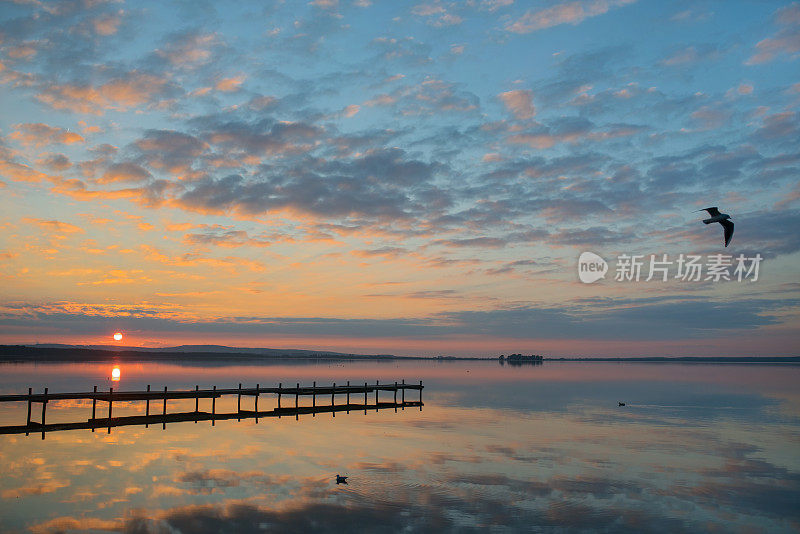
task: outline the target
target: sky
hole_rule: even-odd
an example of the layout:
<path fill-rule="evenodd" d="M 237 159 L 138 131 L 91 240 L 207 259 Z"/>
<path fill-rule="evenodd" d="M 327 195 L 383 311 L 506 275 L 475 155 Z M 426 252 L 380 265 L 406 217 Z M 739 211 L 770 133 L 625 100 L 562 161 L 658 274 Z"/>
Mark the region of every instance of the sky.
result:
<path fill-rule="evenodd" d="M 0 343 L 113 343 L 112 333 L 123 332 L 123 345 L 221 344 L 244 347 L 288 347 L 363 353 L 493 356 L 513 352 L 566 356 L 798 355 L 800 345 L 800 2 L 593 0 L 427 2 L 318 0 L 310 2 L 150 2 L 17 0 L 0 4 Z M 578 278 L 580 253 L 593 252 L 609 263 L 605 277 L 588 284 Z M 731 215 L 736 231 L 725 249 L 720 225 L 702 225 L 709 205 Z M 698 281 L 681 275 L 678 258 L 693 256 L 704 270 Z M 625 257 L 640 256 L 642 278 L 622 277 Z M 729 280 L 711 275 L 711 263 L 727 262 Z M 647 280 L 657 259 L 669 270 Z"/>

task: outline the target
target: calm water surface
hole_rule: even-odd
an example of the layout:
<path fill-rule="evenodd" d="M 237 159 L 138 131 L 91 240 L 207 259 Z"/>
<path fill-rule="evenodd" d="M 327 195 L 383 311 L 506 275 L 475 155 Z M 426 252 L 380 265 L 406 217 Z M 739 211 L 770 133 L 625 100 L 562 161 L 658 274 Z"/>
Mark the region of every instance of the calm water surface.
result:
<path fill-rule="evenodd" d="M 238 421 L 193 422 L 113 428 L 112 432 L 79 430 L 41 434 L 0 436 L 0 531 L 9 532 L 119 531 L 138 532 L 307 532 L 314 531 L 425 532 L 470 531 L 791 532 L 800 530 L 800 366 L 670 364 L 552 363 L 536 366 L 502 367 L 495 362 L 369 362 L 351 363 L 188 366 L 158 363 L 121 363 L 121 381 L 112 383 L 110 363 L 0 365 L 0 392 L 55 391 L 90 391 L 94 385 L 117 390 L 212 387 L 294 384 L 424 380 L 423 408 L 329 414 Z M 50 402 L 46 422 L 85 421 L 92 411 L 90 402 Z M 0 425 L 25 424 L 26 408 L 23 403 L 0 405 Z M 114 404 L 114 416 L 144 414 L 144 402 Z M 195 401 L 170 401 L 168 411 L 193 410 Z M 236 397 L 217 401 L 217 412 L 235 410 Z M 259 409 L 272 409 L 276 399 L 262 395 Z M 349 485 L 335 485 L 336 473 L 349 475 Z M 201 400 L 201 410 L 210 410 L 210 400 Z M 417 392 L 409 392 L 406 400 L 417 400 Z"/>

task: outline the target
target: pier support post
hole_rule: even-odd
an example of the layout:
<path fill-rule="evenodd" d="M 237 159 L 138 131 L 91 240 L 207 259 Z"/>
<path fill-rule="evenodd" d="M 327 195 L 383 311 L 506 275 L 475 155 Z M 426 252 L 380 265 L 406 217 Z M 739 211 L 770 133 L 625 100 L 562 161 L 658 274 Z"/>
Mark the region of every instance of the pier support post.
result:
<path fill-rule="evenodd" d="M 92 432 L 95 432 L 95 426 L 94 422 L 96 414 L 96 400 L 97 386 L 95 385 L 93 389 L 94 397 L 93 395 L 92 404 L 92 429 L 91 427 Z"/>
<path fill-rule="evenodd" d="M 108 422 L 107 433 L 110 434 L 111 432 L 112 407 L 113 387 L 110 387 L 109 391 L 109 395 L 108 402 L 109 403 L 108 410 Z"/>
<path fill-rule="evenodd" d="M 347 414 L 349 414 L 350 396 L 350 382 L 348 379 L 347 384 L 346 398 L 347 410 Z"/>
<path fill-rule="evenodd" d="M 299 382 L 298 384 L 297 382 L 296 387 L 295 405 L 296 411 L 296 420 L 299 420 Z"/>
<path fill-rule="evenodd" d="M 167 386 L 165 386 L 164 389 L 164 395 L 163 404 L 162 417 L 166 417 L 167 399 Z M 166 420 L 162 420 L 162 430 L 165 430 L 166 426 Z"/>
<path fill-rule="evenodd" d="M 367 414 L 368 396 L 368 386 L 367 382 L 365 382 L 364 387 L 364 412 L 365 416 Z"/>
<path fill-rule="evenodd" d="M 27 418 L 26 427 L 30 427 L 31 422 L 32 396 L 32 388 L 29 387 L 28 396 L 27 414 Z M 26 436 L 28 436 L 30 432 L 26 432 Z"/>
<path fill-rule="evenodd" d="M 212 426 L 215 426 L 215 409 L 216 393 L 215 395 L 216 390 L 216 386 L 214 384 L 213 388 L 212 403 L 212 415 L 211 419 L 212 423 Z"/>
<path fill-rule="evenodd" d="M 379 411 L 378 405 L 379 403 L 379 381 L 376 381 L 375 396 L 376 408 L 376 412 Z"/>
<path fill-rule="evenodd" d="M 149 417 L 149 409 L 150 401 L 149 394 L 146 399 L 146 417 Z M 146 390 L 149 393 L 151 391 L 151 387 L 148 383 Z M 150 424 L 146 422 L 144 427 L 148 428 Z"/>
<path fill-rule="evenodd" d="M 45 440 L 45 426 L 46 422 L 45 418 L 46 412 L 46 408 L 48 400 L 47 401 L 48 388 L 46 387 L 44 391 L 44 398 L 42 402 L 42 423 L 41 421 L 42 427 L 42 439 Z"/>
<path fill-rule="evenodd" d="M 334 407 L 335 403 L 335 389 L 336 385 L 334 381 L 333 385 L 331 397 L 331 404 L 332 408 Z M 335 411 L 336 410 L 332 409 L 332 414 L 335 419 Z"/>
<path fill-rule="evenodd" d="M 419 391 L 419 395 L 420 411 L 422 411 L 422 391 L 423 387 L 422 380 L 420 380 L 419 387 L 420 385 Z"/>
<path fill-rule="evenodd" d="M 315 409 L 316 407 L 316 383 L 315 380 L 312 384 L 312 409 L 313 407 L 312 413 L 312 417 L 315 417 L 316 413 Z"/>
<path fill-rule="evenodd" d="M 277 409 L 280 410 L 281 408 L 281 401 L 282 383 L 279 383 L 278 393 L 277 402 Z M 278 417 L 280 420 L 281 415 L 279 410 L 278 413 Z"/>
<path fill-rule="evenodd" d="M 196 393 L 195 400 L 195 418 L 194 422 L 197 423 L 198 419 L 197 415 L 199 411 L 199 385 L 196 385 L 196 390 L 195 388 Z"/>
<path fill-rule="evenodd" d="M 258 403 L 260 392 L 260 384 L 257 384 L 256 389 L 254 406 L 255 410 L 255 423 L 258 424 Z"/>
<path fill-rule="evenodd" d="M 397 390 L 398 384 L 395 380 L 394 387 L 394 408 L 395 414 L 397 411 Z"/>
<path fill-rule="evenodd" d="M 237 421 L 241 421 L 241 393 L 242 385 L 243 384 L 239 383 L 238 388 L 239 391 L 237 397 Z"/>

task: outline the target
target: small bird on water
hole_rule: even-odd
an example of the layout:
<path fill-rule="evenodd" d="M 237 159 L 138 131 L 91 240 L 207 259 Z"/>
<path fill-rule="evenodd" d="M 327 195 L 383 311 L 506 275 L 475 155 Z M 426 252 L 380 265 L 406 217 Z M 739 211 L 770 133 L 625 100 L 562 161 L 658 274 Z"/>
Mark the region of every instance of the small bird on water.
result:
<path fill-rule="evenodd" d="M 618 405 L 621 407 L 626 406 L 626 404 L 627 403 L 619 401 L 621 402 L 618 402 Z"/>
<path fill-rule="evenodd" d="M 342 476 L 338 474 L 336 476 L 336 484 L 348 484 L 347 481 L 348 476 Z"/>
<path fill-rule="evenodd" d="M 731 240 L 734 230 L 734 224 L 730 219 L 730 215 L 722 213 L 720 213 L 717 207 L 709 207 L 696 211 L 707 211 L 710 216 L 710 218 L 702 220 L 704 224 L 709 224 L 717 222 L 723 226 L 724 230 L 724 244 L 726 248 Z"/>

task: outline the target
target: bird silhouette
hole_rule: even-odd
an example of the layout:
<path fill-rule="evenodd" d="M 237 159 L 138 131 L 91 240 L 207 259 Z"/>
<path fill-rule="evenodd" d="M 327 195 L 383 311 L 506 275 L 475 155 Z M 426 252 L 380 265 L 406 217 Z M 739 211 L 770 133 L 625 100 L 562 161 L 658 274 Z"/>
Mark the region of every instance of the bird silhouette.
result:
<path fill-rule="evenodd" d="M 336 476 L 336 484 L 348 484 L 347 481 L 348 476 L 342 476 L 338 474 Z"/>
<path fill-rule="evenodd" d="M 708 207 L 697 211 L 707 211 L 710 216 L 710 218 L 702 220 L 704 224 L 720 223 L 724 229 L 724 246 L 727 247 L 731 241 L 734 230 L 734 223 L 730 220 L 731 218 L 729 214 L 720 213 L 717 207 Z"/>

